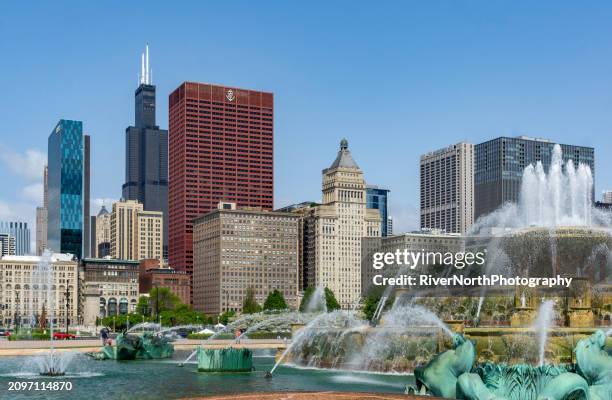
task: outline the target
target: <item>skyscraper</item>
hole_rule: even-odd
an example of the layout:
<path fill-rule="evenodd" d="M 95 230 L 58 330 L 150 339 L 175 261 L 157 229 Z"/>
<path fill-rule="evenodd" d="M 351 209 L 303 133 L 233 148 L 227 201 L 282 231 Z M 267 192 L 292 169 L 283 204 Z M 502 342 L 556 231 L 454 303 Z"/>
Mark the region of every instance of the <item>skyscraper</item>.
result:
<path fill-rule="evenodd" d="M 159 211 L 163 213 L 164 225 L 164 254 L 167 254 L 168 234 L 168 131 L 160 129 L 156 124 L 156 88 L 153 84 L 149 64 L 149 52 L 147 44 L 146 54 L 142 54 L 140 83 L 135 92 L 135 124 L 126 129 L 125 183 L 123 185 L 123 198 L 129 200 L 135 200 L 141 203 L 146 211 Z"/>
<path fill-rule="evenodd" d="M 369 185 L 366 188 L 366 207 L 379 210 L 381 218 L 381 236 L 385 237 L 389 234 L 388 229 L 388 194 L 390 191 L 389 189 L 381 188 L 377 186 Z"/>
<path fill-rule="evenodd" d="M 86 168 L 89 159 L 88 148 L 88 137 L 83 136 L 82 121 L 61 120 L 57 124 L 48 139 L 48 227 L 47 231 L 48 247 L 55 252 L 70 253 L 81 259 L 85 242 L 83 237 L 85 227 L 84 220 L 89 214 L 89 210 L 83 209 L 86 202 L 84 197 L 88 194 L 89 180 Z"/>
<path fill-rule="evenodd" d="M 363 173 L 352 157 L 347 140 L 343 138 L 336 158 L 330 167 L 323 170 L 322 203 L 297 211 L 303 215 L 303 224 L 302 245 L 304 250 L 302 261 L 304 287 L 327 287 L 334 292 L 339 303 L 345 308 L 351 308 L 361 295 L 361 242 L 364 237 L 380 237 L 381 229 L 380 211 L 366 208 L 366 184 Z"/>
<path fill-rule="evenodd" d="M 162 213 L 157 211 L 147 211 L 143 210 L 143 205 L 134 200 L 125 200 L 114 203 L 110 219 L 110 254 L 112 258 L 126 260 L 157 259 L 161 266 L 163 262 L 163 224 Z"/>
<path fill-rule="evenodd" d="M 519 195 L 523 170 L 530 164 L 534 164 L 541 161 L 545 171 L 549 171 L 554 143 L 546 139 L 519 136 L 515 138 L 501 137 L 475 145 L 475 170 L 474 174 L 475 186 L 475 218 L 479 217 L 495 210 L 508 201 L 517 202 Z M 587 164 L 590 168 L 594 179 L 594 148 L 588 147 L 560 144 L 563 155 L 563 161 L 573 160 L 574 165 L 581 163 Z"/>
<path fill-rule="evenodd" d="M 30 241 L 31 235 L 30 230 L 26 222 L 14 221 L 8 221 L 6 222 L 0 222 L 0 233 L 10 234 L 14 238 L 15 244 L 15 255 L 30 255 Z"/>
<path fill-rule="evenodd" d="M 169 174 L 170 178 L 169 197 L 169 261 L 171 266 L 191 272 L 193 263 L 193 219 L 209 212 L 221 201 L 237 203 L 238 207 L 251 206 L 269 210 L 273 209 L 273 94 L 271 93 L 190 82 L 184 82 L 169 96 Z"/>
<path fill-rule="evenodd" d="M 474 145 L 467 143 L 460 143 L 425 154 L 420 157 L 420 226 L 424 229 L 439 229 L 448 233 L 465 233 L 474 222 L 474 202 L 473 198 L 474 184 Z"/>
<path fill-rule="evenodd" d="M 103 205 L 100 210 L 96 217 L 95 235 L 95 239 L 94 243 L 96 252 L 93 257 L 102 258 L 106 256 L 110 255 L 111 231 L 111 215 Z"/>

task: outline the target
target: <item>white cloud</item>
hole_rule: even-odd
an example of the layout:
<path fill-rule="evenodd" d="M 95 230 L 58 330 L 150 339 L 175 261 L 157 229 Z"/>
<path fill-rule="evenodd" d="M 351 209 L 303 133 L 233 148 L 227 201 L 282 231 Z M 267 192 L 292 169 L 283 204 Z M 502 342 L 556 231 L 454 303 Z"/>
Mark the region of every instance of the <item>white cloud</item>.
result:
<path fill-rule="evenodd" d="M 43 183 L 35 183 L 26 186 L 21 190 L 21 194 L 22 198 L 28 201 L 35 203 L 43 204 L 43 193 L 44 189 L 43 187 Z"/>
<path fill-rule="evenodd" d="M 29 149 L 24 152 L 26 153 L 21 154 L 5 147 L 0 147 L 0 158 L 14 174 L 29 180 L 32 181 L 43 181 L 44 167 L 47 162 L 47 158 L 45 154 L 36 149 Z"/>

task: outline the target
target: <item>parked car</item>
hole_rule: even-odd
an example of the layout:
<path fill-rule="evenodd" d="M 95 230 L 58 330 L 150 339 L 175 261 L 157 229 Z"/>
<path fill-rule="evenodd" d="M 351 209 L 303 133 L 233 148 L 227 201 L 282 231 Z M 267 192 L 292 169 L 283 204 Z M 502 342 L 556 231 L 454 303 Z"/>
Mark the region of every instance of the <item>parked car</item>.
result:
<path fill-rule="evenodd" d="M 56 340 L 69 340 L 76 339 L 76 335 L 70 333 L 60 332 L 55 332 L 53 335 L 53 339 Z"/>
<path fill-rule="evenodd" d="M 6 337 L 10 336 L 10 332 L 9 330 L 4 328 L 0 328 L 0 337 Z"/>

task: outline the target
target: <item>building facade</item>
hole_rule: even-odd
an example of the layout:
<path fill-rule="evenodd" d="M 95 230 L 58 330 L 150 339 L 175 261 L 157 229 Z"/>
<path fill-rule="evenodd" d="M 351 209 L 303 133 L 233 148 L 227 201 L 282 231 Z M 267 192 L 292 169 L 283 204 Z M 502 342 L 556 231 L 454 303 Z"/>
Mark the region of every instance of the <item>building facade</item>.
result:
<path fill-rule="evenodd" d="M 611 204 L 612 204 L 612 191 L 603 191 L 602 196 L 602 203 Z"/>
<path fill-rule="evenodd" d="M 48 168 L 45 164 L 43 175 L 43 203 L 42 207 L 37 207 L 36 212 L 36 255 L 40 256 L 47 247 L 47 230 L 48 214 L 47 216 L 48 208 Z"/>
<path fill-rule="evenodd" d="M 18 221 L 5 221 L 0 223 L 0 233 L 5 233 L 10 235 L 14 238 L 15 244 L 15 255 L 30 255 L 30 243 L 31 235 L 30 230 L 27 223 Z"/>
<path fill-rule="evenodd" d="M 272 93 L 190 82 L 184 82 L 169 96 L 169 231 L 169 264 L 178 269 L 192 273 L 193 257 L 193 219 L 214 210 L 220 201 L 236 202 L 239 207 L 260 207 L 265 210 L 273 210 L 273 122 L 274 110 Z"/>
<path fill-rule="evenodd" d="M 168 233 L 167 219 L 168 213 L 168 130 L 160 129 L 156 122 L 156 87 L 153 85 L 149 70 L 148 51 L 148 45 L 142 61 L 140 83 L 135 92 L 135 124 L 126 128 L 125 181 L 123 185 L 123 198 L 140 202 L 145 211 L 157 211 L 162 213 L 164 221 L 164 254 L 167 255 Z"/>
<path fill-rule="evenodd" d="M 519 197 L 522 175 L 525 167 L 540 161 L 547 173 L 550 166 L 553 151 L 554 143 L 546 139 L 534 138 L 520 136 L 515 138 L 501 137 L 479 144 L 475 146 L 475 170 L 474 174 L 475 184 L 475 218 L 488 214 L 494 211 L 506 202 L 517 202 Z M 564 162 L 572 160 L 575 166 L 582 162 L 590 167 L 594 180 L 595 176 L 594 148 L 588 147 L 561 144 Z"/>
<path fill-rule="evenodd" d="M 15 237 L 7 233 L 0 233 L 0 257 L 12 255 L 16 255 Z"/>
<path fill-rule="evenodd" d="M 459 143 L 448 147 L 422 155 L 420 159 L 420 225 L 422 229 L 437 229 L 452 233 L 465 233 L 474 222 L 474 145 L 467 143 Z"/>
<path fill-rule="evenodd" d="M 402 251 L 407 250 L 410 252 L 438 252 L 445 253 L 447 252 L 456 253 L 464 250 L 464 239 L 461 235 L 433 230 L 429 231 L 415 232 L 381 238 L 365 238 L 362 242 L 362 252 L 363 256 L 361 265 L 362 297 L 366 297 L 373 284 L 373 279 L 375 275 L 394 276 L 398 273 L 399 266 L 394 264 L 387 265 L 381 269 L 377 269 L 373 268 L 373 254 L 377 252 L 390 253 L 394 253 L 398 250 Z M 416 267 L 422 267 L 422 263 Z"/>
<path fill-rule="evenodd" d="M 111 231 L 111 212 L 110 214 L 103 204 L 96 217 L 95 230 L 95 238 L 94 242 L 95 252 L 95 258 L 103 258 L 110 255 Z"/>
<path fill-rule="evenodd" d="M 381 237 L 381 220 L 379 210 L 366 208 L 366 185 L 362 171 L 353 159 L 348 147 L 348 143 L 344 138 L 340 144 L 340 149 L 335 160 L 329 168 L 323 170 L 322 203 L 302 210 L 304 220 L 302 237 L 303 253 L 303 287 L 327 287 L 332 290 L 343 308 L 351 308 L 361 295 L 361 242 L 363 237 Z"/>
<path fill-rule="evenodd" d="M 2 325 L 6 327 L 30 326 L 34 324 L 40 327 L 42 315 L 46 313 L 46 327 L 52 322 L 56 328 L 64 328 L 68 325 L 78 323 L 78 264 L 71 254 L 49 254 L 42 256 L 5 256 L 0 259 L 0 304 L 5 305 L 0 311 Z"/>
<path fill-rule="evenodd" d="M 88 326 L 95 325 L 96 317 L 103 318 L 108 316 L 121 315 L 135 312 L 139 296 L 138 272 L 139 266 L 139 261 L 105 259 L 87 259 L 81 260 L 79 269 L 80 291 L 79 302 L 83 315 L 83 323 Z"/>
<path fill-rule="evenodd" d="M 393 226 L 393 218 L 389 216 L 388 218 L 387 216 L 387 225 L 386 223 L 387 229 L 387 236 L 392 236 L 394 231 Z"/>
<path fill-rule="evenodd" d="M 298 252 L 299 216 L 295 214 L 251 208 L 237 208 L 235 203 L 220 203 L 218 209 L 194 220 L 194 240 L 193 305 L 195 310 L 211 315 L 230 310 L 240 311 L 248 289 L 253 288 L 257 303 L 262 304 L 271 291 L 280 290 L 290 308 L 298 307 L 297 301 L 299 273 Z"/>
<path fill-rule="evenodd" d="M 163 216 L 161 212 L 153 211 L 144 211 L 142 204 L 134 200 L 125 200 L 114 203 L 110 219 L 110 254 L 113 259 L 128 260 L 156 259 L 163 264 Z"/>
<path fill-rule="evenodd" d="M 179 297 L 180 301 L 184 304 L 191 304 L 190 296 L 191 280 L 189 275 L 184 271 L 179 271 L 173 268 L 169 267 L 160 266 L 159 260 L 151 259 L 140 260 L 139 281 L 139 289 L 141 294 L 148 293 L 155 287 L 166 287 L 173 293 Z"/>
<path fill-rule="evenodd" d="M 370 209 L 375 209 L 379 210 L 381 219 L 381 236 L 385 237 L 386 236 L 393 233 L 388 233 L 388 222 L 389 218 L 388 207 L 388 195 L 390 191 L 389 189 L 381 188 L 377 186 L 367 185 L 366 190 L 366 207 Z"/>
<path fill-rule="evenodd" d="M 48 142 L 48 209 L 47 238 L 48 246 L 52 251 L 73 254 L 80 258 L 84 253 L 84 235 L 87 235 L 85 221 L 89 219 L 89 210 L 84 206 L 89 205 L 89 201 L 84 198 L 88 195 L 89 179 L 87 167 L 89 158 L 87 140 L 83 134 L 82 121 L 60 120 L 49 137 Z"/>

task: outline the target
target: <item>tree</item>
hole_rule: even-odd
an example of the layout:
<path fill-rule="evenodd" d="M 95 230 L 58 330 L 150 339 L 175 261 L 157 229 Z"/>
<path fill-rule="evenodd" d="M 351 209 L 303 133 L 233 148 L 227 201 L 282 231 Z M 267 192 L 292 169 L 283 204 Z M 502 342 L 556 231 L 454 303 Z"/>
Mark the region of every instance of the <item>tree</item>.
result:
<path fill-rule="evenodd" d="M 256 302 L 255 297 L 254 289 L 252 287 L 248 287 L 246 293 L 242 308 L 242 313 L 246 314 L 250 314 L 257 313 L 261 311 L 261 306 Z"/>
<path fill-rule="evenodd" d="M 265 301 L 263 307 L 264 310 L 284 310 L 288 308 L 287 304 L 282 293 L 282 292 L 275 290 L 270 292 Z"/>
<path fill-rule="evenodd" d="M 151 310 L 149 302 L 149 298 L 145 296 L 140 296 L 138 302 L 136 306 L 136 313 L 137 313 L 144 316 L 145 315 L 150 315 L 150 310 Z"/>
<path fill-rule="evenodd" d="M 235 315 L 235 311 L 233 310 L 228 310 L 221 314 L 219 318 L 219 323 L 224 324 L 222 325 L 227 325 L 229 321 L 229 319 Z"/>
<path fill-rule="evenodd" d="M 172 292 L 169 288 L 165 287 L 154 287 L 149 294 L 149 300 L 151 304 L 151 308 L 154 312 L 155 315 L 161 314 L 164 311 L 173 310 L 177 305 L 181 304 L 179 297 Z"/>
<path fill-rule="evenodd" d="M 39 320 L 39 328 L 44 330 L 45 328 L 46 330 L 46 325 L 47 315 L 45 303 L 43 303 L 42 308 L 41 314 Z"/>
<path fill-rule="evenodd" d="M 333 291 L 326 287 L 325 290 L 325 296 L 327 311 L 330 312 L 341 308 L 340 304 L 337 301 L 333 292 Z"/>

